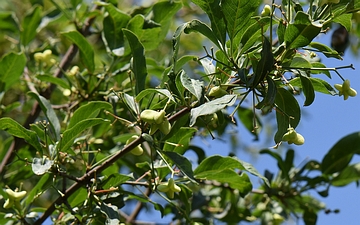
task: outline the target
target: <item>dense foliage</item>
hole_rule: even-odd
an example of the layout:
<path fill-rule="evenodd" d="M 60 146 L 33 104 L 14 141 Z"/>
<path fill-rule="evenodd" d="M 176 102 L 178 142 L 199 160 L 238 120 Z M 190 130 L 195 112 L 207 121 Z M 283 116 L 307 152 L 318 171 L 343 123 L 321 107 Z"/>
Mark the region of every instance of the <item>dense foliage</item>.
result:
<path fill-rule="evenodd" d="M 277 149 L 283 143 L 302 145 L 307 139 L 295 130 L 301 121 L 301 105 L 307 107 L 313 103 L 317 92 L 331 96 L 341 95 L 345 100 L 358 94 L 351 88 L 349 79 L 340 75 L 343 70 L 355 69 L 353 65 L 329 68 L 321 62 L 319 56 L 340 59 L 348 42 L 347 31 L 358 33 L 360 0 L 315 0 L 299 3 L 291 0 L 275 1 L 265 4 L 260 0 L 227 0 L 157 1 L 140 6 L 137 2 L 111 0 L 94 2 L 78 0 L 8 0 L 0 3 L 0 104 L 0 187 L 0 224 L 41 224 L 50 218 L 54 224 L 101 224 L 138 223 L 139 212 L 153 206 L 153 211 L 163 216 L 171 214 L 174 221 L 185 224 L 212 224 L 220 221 L 230 225 L 244 221 L 265 224 L 280 224 L 290 218 L 301 218 L 305 224 L 316 224 L 317 214 L 327 208 L 311 192 L 327 197 L 330 186 L 345 186 L 360 179 L 360 164 L 349 165 L 353 156 L 360 153 L 360 132 L 351 134 L 341 139 L 325 154 L 322 161 L 309 160 L 298 168 L 294 167 L 294 150 L 289 149 L 283 157 Z M 191 141 L 194 136 L 230 139 L 226 131 L 231 126 L 242 123 L 255 139 L 259 138 L 265 115 L 272 118 L 275 125 L 271 134 L 275 147 L 259 151 L 274 158 L 279 170 L 260 174 L 254 166 L 235 156 L 210 155 L 200 146 L 194 146 Z M 342 26 L 332 47 L 313 40 L 322 33 L 329 32 L 335 24 Z M 340 82 L 333 87 L 321 77 L 332 78 L 333 73 Z M 254 188 L 249 176 L 259 177 L 262 186 Z M 197 156 L 197 162 L 193 162 L 183 155 L 193 151 Z M 305 102 L 297 96 L 305 95 Z"/>

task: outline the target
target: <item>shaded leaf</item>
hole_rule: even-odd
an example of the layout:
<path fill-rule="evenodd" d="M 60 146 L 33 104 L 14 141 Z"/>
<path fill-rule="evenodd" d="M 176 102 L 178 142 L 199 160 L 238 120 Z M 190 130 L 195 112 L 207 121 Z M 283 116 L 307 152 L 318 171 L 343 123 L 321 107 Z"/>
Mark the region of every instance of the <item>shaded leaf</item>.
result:
<path fill-rule="evenodd" d="M 255 136 L 256 140 L 258 138 L 258 134 L 257 129 L 261 128 L 262 125 L 260 120 L 256 114 L 254 114 L 254 112 L 252 109 L 243 107 L 239 107 L 239 108 L 237 111 L 238 116 L 242 123 L 245 127 L 251 134 Z M 254 121 L 255 119 L 256 123 L 259 126 L 256 128 L 254 128 Z"/>
<path fill-rule="evenodd" d="M 321 74 L 321 73 L 326 75 L 327 77 L 331 78 L 331 74 L 330 74 L 329 70 L 313 70 L 313 69 L 309 71 L 313 74 Z M 310 64 L 312 64 L 311 68 L 326 68 L 326 67 L 323 63 L 317 62 L 313 62 Z"/>
<path fill-rule="evenodd" d="M 74 144 L 74 140 L 83 132 L 87 129 L 96 125 L 103 123 L 109 123 L 109 125 L 111 121 L 100 118 L 90 118 L 81 121 L 77 123 L 69 129 L 68 129 L 63 133 L 62 138 L 58 146 L 63 152 L 67 152 L 70 147 Z"/>
<path fill-rule="evenodd" d="M 42 193 L 53 184 L 53 175 L 49 174 L 51 173 L 47 173 L 43 175 L 36 184 L 36 185 L 32 187 L 32 189 L 28 192 L 27 197 L 25 201 L 27 205 L 30 205 L 36 198 L 41 193 Z"/>
<path fill-rule="evenodd" d="M 0 118 L 0 129 L 5 131 L 9 133 L 11 135 L 23 139 L 35 148 L 37 151 L 42 152 L 42 148 L 41 146 L 37 135 L 36 132 L 29 130 L 25 128 L 17 122 L 10 118 L 6 117 L 4 118 Z"/>
<path fill-rule="evenodd" d="M 65 89 L 70 89 L 70 88 L 69 84 L 65 81 L 63 79 L 59 78 L 49 75 L 37 75 L 36 78 L 42 81 L 51 83 L 61 87 Z"/>
<path fill-rule="evenodd" d="M 358 163 L 356 164 L 350 165 L 348 166 L 338 174 L 335 178 L 331 180 L 331 185 L 341 187 L 341 186 L 345 186 L 353 182 L 360 180 L 360 164 Z"/>
<path fill-rule="evenodd" d="M 190 141 L 197 129 L 193 128 L 185 127 L 181 127 L 181 128 L 175 131 L 177 133 L 173 133 L 171 137 L 167 139 L 163 149 L 165 151 L 171 151 L 176 152 L 182 155 L 187 150 L 190 143 Z M 168 143 L 173 143 L 177 145 L 175 147 L 173 144 Z"/>
<path fill-rule="evenodd" d="M 17 53 L 11 52 L 3 56 L 0 62 L 0 81 L 4 83 L 3 87 L 0 86 L 0 92 L 7 90 L 17 81 L 18 81 L 24 70 L 26 63 L 26 57 L 24 53 Z"/>
<path fill-rule="evenodd" d="M 110 111 L 112 110 L 112 106 L 110 103 L 102 101 L 93 101 L 83 105 L 76 110 L 71 118 L 68 126 L 67 129 L 69 129 L 71 128 L 83 120 L 97 117 L 101 110 L 106 110 Z"/>
<path fill-rule="evenodd" d="M 187 176 L 192 182 L 197 183 L 195 179 L 193 174 L 192 165 L 188 159 L 182 155 L 176 152 L 163 151 L 163 153 L 173 161 L 185 176 Z"/>
<path fill-rule="evenodd" d="M 306 98 L 304 104 L 304 106 L 308 106 L 312 104 L 315 98 L 315 94 L 313 85 L 312 84 L 312 83 L 308 77 L 301 75 L 300 74 L 300 78 L 302 85 L 303 92 Z"/>
<path fill-rule="evenodd" d="M 116 187 L 134 177 L 131 176 L 122 174 L 115 173 L 117 174 L 112 174 L 108 177 L 106 178 L 102 184 L 102 188 L 104 189 L 108 189 L 112 187 Z"/>
<path fill-rule="evenodd" d="M 16 19 L 15 13 L 11 12 L 2 11 L 1 13 L 0 11 L 0 22 L 1 20 L 0 26 L 0 30 L 4 31 L 15 32 L 19 32 L 19 27 L 18 22 L 17 24 L 15 17 Z"/>
<path fill-rule="evenodd" d="M 80 33 L 77 31 L 71 31 L 67 32 L 64 32 L 61 34 L 70 40 L 79 48 L 80 54 L 80 58 L 86 67 L 91 73 L 94 72 L 95 67 L 94 56 L 94 51 L 92 47 L 85 37 Z"/>
<path fill-rule="evenodd" d="M 23 20 L 21 25 L 22 27 L 22 31 L 20 36 L 21 42 L 21 44 L 25 46 L 29 44 L 35 37 L 37 33 L 37 29 L 40 24 L 42 17 L 41 12 L 42 14 L 42 10 L 41 6 L 37 5 L 27 13 Z"/>
<path fill-rule="evenodd" d="M 128 106 L 135 114 L 139 114 L 140 112 L 139 106 L 136 100 L 133 96 L 128 95 L 127 93 L 124 93 L 120 96 L 122 96 L 123 100 Z"/>
<path fill-rule="evenodd" d="M 190 119 L 190 126 L 194 125 L 198 117 L 205 115 L 209 115 L 217 112 L 218 111 L 223 109 L 228 106 L 231 106 L 236 103 L 237 95 L 226 95 L 224 96 L 216 99 L 205 103 L 195 108 L 191 108 Z"/>
<path fill-rule="evenodd" d="M 125 28 L 127 24 L 131 17 L 127 14 L 121 11 L 115 7 L 111 4 L 106 4 L 104 7 L 108 13 L 108 16 L 105 17 L 103 21 L 103 35 L 106 40 L 107 46 L 115 53 L 118 51 L 113 51 L 114 50 L 124 47 L 124 38 L 122 28 Z"/>
<path fill-rule="evenodd" d="M 50 102 L 42 96 L 41 96 L 36 93 L 32 92 L 28 92 L 28 95 L 36 100 L 39 104 L 46 117 L 52 128 L 54 133 L 55 133 L 56 140 L 59 140 L 60 138 L 61 126 L 58 118 Z"/>
<path fill-rule="evenodd" d="M 135 76 L 136 82 L 135 86 L 135 90 L 136 94 L 138 94 L 143 90 L 145 89 L 145 83 L 147 75 L 146 63 L 145 56 L 145 50 L 143 46 L 138 38 L 132 31 L 125 29 L 123 29 L 123 31 L 130 45 L 130 46 L 132 53 L 131 65 L 131 69 Z"/>
<path fill-rule="evenodd" d="M 291 93 L 287 90 L 283 88 L 278 88 L 277 93 L 275 100 L 275 103 L 277 108 L 276 115 L 278 130 L 275 135 L 274 139 L 276 143 L 280 143 L 284 134 L 286 133 L 288 128 L 290 124 L 292 128 L 296 128 L 299 123 L 301 115 L 300 108 L 297 101 Z"/>
<path fill-rule="evenodd" d="M 324 174 L 332 174 L 344 170 L 348 165 L 352 158 L 354 154 L 360 154 L 360 132 L 356 132 L 346 136 L 339 140 L 328 152 L 324 157 L 321 163 L 321 169 Z"/>

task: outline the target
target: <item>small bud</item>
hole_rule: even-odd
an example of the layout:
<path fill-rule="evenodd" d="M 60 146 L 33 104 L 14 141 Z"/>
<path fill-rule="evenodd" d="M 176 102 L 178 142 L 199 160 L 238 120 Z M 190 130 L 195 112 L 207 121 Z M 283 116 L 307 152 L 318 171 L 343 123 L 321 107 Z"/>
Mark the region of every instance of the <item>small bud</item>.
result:
<path fill-rule="evenodd" d="M 209 96 L 212 97 L 218 97 L 218 98 L 223 96 L 229 93 L 225 92 L 227 91 L 223 89 L 219 86 L 215 86 L 214 88 L 213 86 L 209 92 Z"/>
<path fill-rule="evenodd" d="M 272 15 L 271 14 L 272 9 L 271 6 L 266 4 L 263 9 L 261 13 L 262 18 L 263 17 Z"/>

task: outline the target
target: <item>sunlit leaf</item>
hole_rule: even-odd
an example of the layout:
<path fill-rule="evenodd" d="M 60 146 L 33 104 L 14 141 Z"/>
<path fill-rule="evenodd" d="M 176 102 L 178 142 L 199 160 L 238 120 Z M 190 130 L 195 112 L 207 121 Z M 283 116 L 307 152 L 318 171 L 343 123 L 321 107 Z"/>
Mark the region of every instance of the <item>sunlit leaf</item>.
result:
<path fill-rule="evenodd" d="M 285 37 L 284 37 L 287 49 L 295 49 L 297 48 L 306 46 L 311 43 L 312 40 L 319 34 L 322 27 L 323 26 L 319 23 L 312 23 L 309 15 L 301 11 L 299 11 L 296 15 L 294 21 L 295 19 L 294 23 L 288 25 L 288 26 L 285 32 Z"/>
<path fill-rule="evenodd" d="M 52 166 L 54 163 L 54 161 L 49 159 L 50 158 L 45 157 L 43 158 L 34 158 L 32 164 L 32 171 L 37 175 L 42 175 L 46 173 Z"/>
<path fill-rule="evenodd" d="M 190 126 L 194 125 L 198 117 L 205 115 L 209 115 L 215 113 L 220 110 L 224 109 L 225 107 L 234 105 L 236 101 L 237 97 L 236 95 L 226 95 L 224 96 L 216 99 L 205 103 L 195 108 L 191 109 L 190 122 Z"/>
<path fill-rule="evenodd" d="M 175 100 L 170 92 L 166 89 L 153 89 L 149 88 L 140 92 L 135 98 L 137 102 L 140 102 L 144 97 L 149 96 L 153 94 L 159 94 L 165 97 L 166 97 L 174 102 L 175 102 Z"/>
<path fill-rule="evenodd" d="M 68 83 L 64 80 L 60 78 L 55 77 L 50 75 L 37 75 L 36 78 L 42 81 L 51 83 L 61 87 L 65 89 L 70 89 L 70 87 Z"/>
<path fill-rule="evenodd" d="M 181 127 L 181 128 L 177 130 L 172 134 L 170 138 L 167 139 L 163 149 L 165 151 L 171 151 L 176 152 L 180 154 L 184 154 L 186 150 L 187 150 L 190 143 L 190 141 L 197 129 L 193 128 L 185 127 Z"/>
<path fill-rule="evenodd" d="M 120 216 L 118 212 L 118 207 L 114 205 L 104 203 L 103 201 L 100 206 L 100 211 L 106 216 L 106 220 L 105 224 L 108 225 L 116 225 L 120 224 Z"/>
<path fill-rule="evenodd" d="M 310 80 L 313 86 L 314 90 L 315 91 L 326 94 L 335 95 L 336 95 L 336 90 L 327 82 L 321 79 L 317 78 L 309 77 Z M 298 77 L 293 79 L 289 82 L 292 86 L 298 87 L 302 87 L 301 79 Z"/>
<path fill-rule="evenodd" d="M 326 45 L 322 43 L 316 42 L 312 42 L 308 45 L 311 47 L 317 50 L 318 50 L 327 57 L 330 58 L 336 58 L 342 60 L 342 58 L 340 54 L 336 51 Z"/>
<path fill-rule="evenodd" d="M 185 72 L 182 72 L 180 75 L 180 79 L 183 86 L 184 87 L 193 95 L 200 101 L 202 99 L 203 95 L 204 83 L 201 81 L 189 78 Z"/>

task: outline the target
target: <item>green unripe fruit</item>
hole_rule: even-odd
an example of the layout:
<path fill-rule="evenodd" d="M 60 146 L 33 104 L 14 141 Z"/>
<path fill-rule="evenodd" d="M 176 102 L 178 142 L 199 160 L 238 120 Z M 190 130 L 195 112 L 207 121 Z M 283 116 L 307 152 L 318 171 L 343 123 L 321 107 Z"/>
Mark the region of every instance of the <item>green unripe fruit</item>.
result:
<path fill-rule="evenodd" d="M 165 120 L 160 124 L 159 128 L 162 133 L 166 135 L 169 134 L 169 133 L 171 129 L 171 125 L 170 123 L 167 119 Z"/>
<path fill-rule="evenodd" d="M 265 5 L 261 13 L 262 18 L 263 17 L 272 15 L 271 14 L 272 9 L 270 5 Z"/>
<path fill-rule="evenodd" d="M 164 183 L 166 184 L 161 184 L 157 186 L 158 191 L 163 192 L 165 193 L 169 191 L 168 183 Z"/>
<path fill-rule="evenodd" d="M 227 94 L 228 94 L 226 90 L 223 89 L 219 86 L 214 86 L 216 87 L 212 87 L 209 92 L 209 96 L 212 97 L 221 97 Z"/>
<path fill-rule="evenodd" d="M 284 134 L 282 140 L 285 141 L 289 141 L 294 140 L 297 136 L 297 135 L 296 131 L 292 128 L 288 128 L 288 132 Z"/>
<path fill-rule="evenodd" d="M 142 120 L 151 124 L 161 124 L 164 120 L 166 118 L 165 116 L 165 112 L 166 111 L 162 110 L 159 112 L 152 110 L 147 109 L 147 110 L 142 111 L 140 115 L 141 120 Z"/>
<path fill-rule="evenodd" d="M 138 156 L 142 154 L 143 154 L 143 149 L 140 144 L 139 144 L 130 151 L 131 154 Z M 138 138 L 138 136 L 137 135 L 133 135 L 133 136 L 129 138 L 126 142 L 126 145 L 128 145 L 132 142 Z"/>

